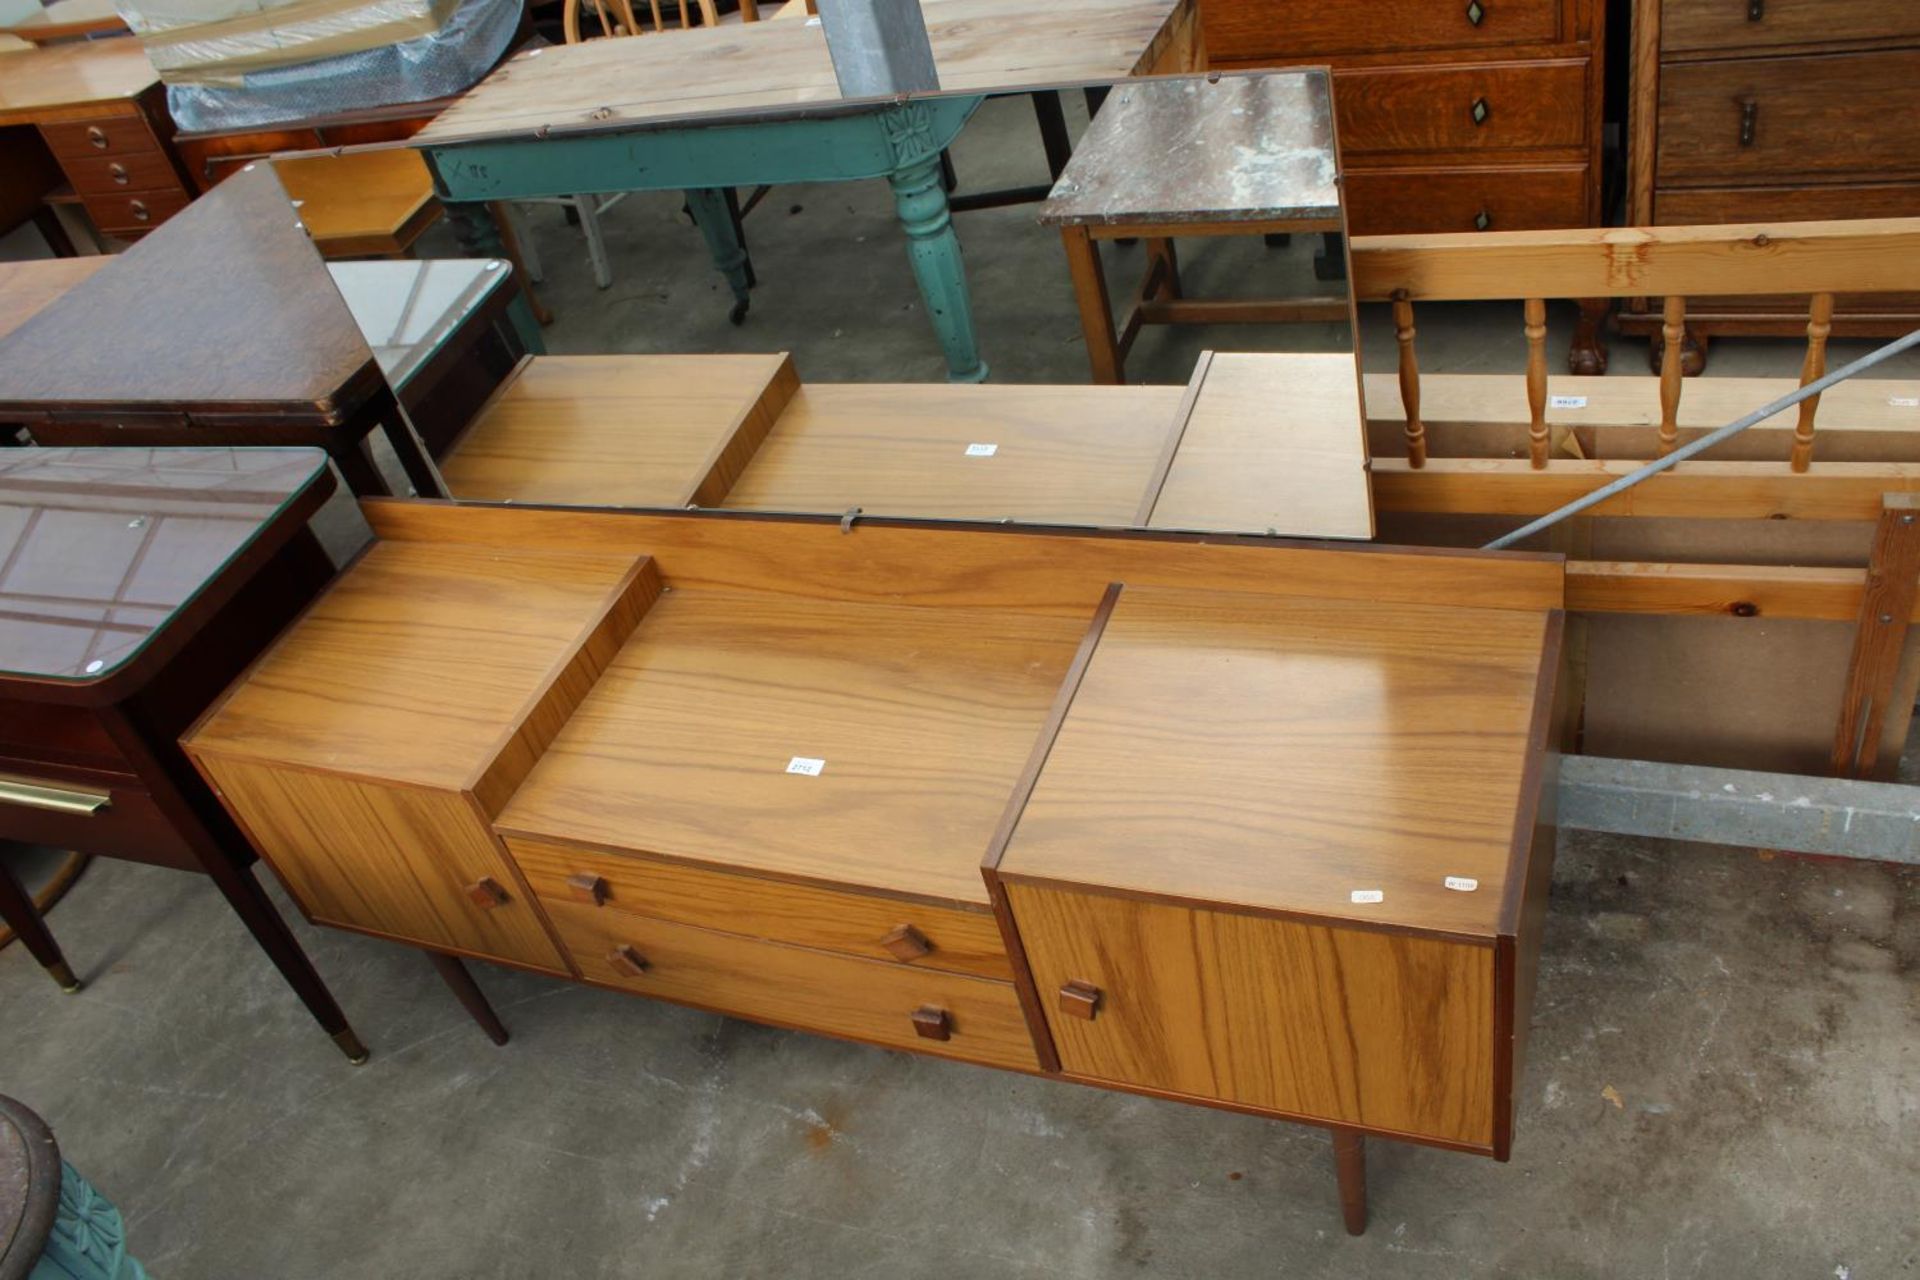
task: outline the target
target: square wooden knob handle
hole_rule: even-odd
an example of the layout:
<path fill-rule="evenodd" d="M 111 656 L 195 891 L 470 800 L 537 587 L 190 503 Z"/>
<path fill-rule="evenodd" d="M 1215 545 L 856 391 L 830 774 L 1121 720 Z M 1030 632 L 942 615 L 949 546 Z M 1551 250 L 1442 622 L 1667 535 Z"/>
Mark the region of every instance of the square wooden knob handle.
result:
<path fill-rule="evenodd" d="M 1099 988 L 1085 981 L 1073 980 L 1063 985 L 1059 991 L 1058 1006 L 1062 1014 L 1087 1020 L 1094 1020 L 1099 1009 L 1102 994 Z"/>
<path fill-rule="evenodd" d="M 609 962 L 619 972 L 630 977 L 639 977 L 644 975 L 650 967 L 648 962 L 632 945 L 621 945 L 614 948 L 608 955 Z"/>
<path fill-rule="evenodd" d="M 486 877 L 466 886 L 465 892 L 475 904 L 484 909 L 491 909 L 505 904 L 508 900 L 508 894 L 497 881 L 490 877 Z"/>
<path fill-rule="evenodd" d="M 921 1006 L 910 1015 L 916 1032 L 920 1037 L 938 1041 L 948 1041 L 951 1037 L 951 1018 L 946 1010 L 933 1006 Z"/>
<path fill-rule="evenodd" d="M 881 946 L 900 961 L 912 961 L 930 954 L 933 949 L 932 945 L 912 924 L 903 924 L 896 927 L 881 940 Z"/>
<path fill-rule="evenodd" d="M 603 877 L 589 873 L 570 874 L 566 882 L 571 896 L 577 900 L 587 902 L 597 906 L 604 904 L 608 895 L 608 886 Z"/>

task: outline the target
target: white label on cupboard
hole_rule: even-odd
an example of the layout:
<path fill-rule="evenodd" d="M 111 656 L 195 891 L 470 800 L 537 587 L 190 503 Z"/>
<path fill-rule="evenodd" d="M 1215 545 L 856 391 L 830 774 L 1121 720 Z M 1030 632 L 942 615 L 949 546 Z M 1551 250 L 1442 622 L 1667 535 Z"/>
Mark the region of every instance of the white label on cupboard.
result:
<path fill-rule="evenodd" d="M 1579 409 L 1587 407 L 1588 401 L 1586 396 L 1554 395 L 1549 397 L 1549 406 L 1553 408 L 1572 409 Z"/>
<path fill-rule="evenodd" d="M 1910 397 L 1890 397 L 1888 402 L 1891 407 L 1920 407 L 1920 398 Z"/>
<path fill-rule="evenodd" d="M 823 758 L 792 757 L 787 766 L 785 772 L 789 774 L 796 774 L 808 776 L 819 776 L 823 770 L 826 762 Z"/>
<path fill-rule="evenodd" d="M 1384 891 L 1377 889 L 1353 890 L 1350 895 L 1351 902 L 1355 904 L 1374 904 L 1384 902 Z"/>
<path fill-rule="evenodd" d="M 991 457 L 997 453 L 997 443 L 970 443 L 966 448 L 965 453 L 966 457 Z"/>
<path fill-rule="evenodd" d="M 1477 890 L 1479 882 L 1475 878 L 1455 876 L 1446 876 L 1443 882 L 1447 889 L 1464 892 L 1471 892 Z"/>

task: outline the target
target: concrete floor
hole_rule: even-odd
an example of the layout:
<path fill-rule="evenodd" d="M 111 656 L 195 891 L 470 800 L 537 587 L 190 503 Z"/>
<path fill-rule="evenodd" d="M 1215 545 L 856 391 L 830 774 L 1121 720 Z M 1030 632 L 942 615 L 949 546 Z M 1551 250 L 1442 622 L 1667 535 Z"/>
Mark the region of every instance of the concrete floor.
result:
<path fill-rule="evenodd" d="M 800 1036 L 496 968 L 478 972 L 515 1035 L 504 1049 L 487 1043 L 414 953 L 357 936 L 295 925 L 375 1057 L 350 1069 L 311 1022 L 208 883 L 168 871 L 97 861 L 50 918 L 87 990 L 62 997 L 17 945 L 0 951 L 0 1088 L 46 1115 L 68 1155 L 126 1210 L 133 1245 L 159 1280 L 331 1277 L 1241 1277 L 1882 1277 L 1920 1271 L 1920 985 L 1920 875 L 1909 869 L 1578 833 L 1563 834 L 1512 1163 L 1378 1142 L 1370 1149 L 1373 1228 L 1357 1241 L 1340 1232 L 1328 1140 L 1318 1131 Z M 607 217 L 618 279 L 594 291 L 581 244 L 552 209 L 535 213 L 558 351 L 791 349 L 808 379 L 931 380 L 942 375 L 881 185 L 777 189 L 748 223 L 762 282 L 744 328 L 726 324 L 726 296 L 671 197 L 634 196 Z M 962 215 L 975 303 L 996 380 L 1083 381 L 1086 367 L 1057 240 L 1017 209 Z M 1516 307 L 1427 308 L 1420 341 L 1430 370 L 1517 369 L 1524 357 Z M 1019 101 L 990 104 L 955 154 L 968 187 L 1032 179 L 1043 170 L 1029 115 Z M 1139 379 L 1184 382 L 1197 351 L 1326 342 L 1324 331 L 1150 330 L 1133 360 Z M 1189 284 L 1267 279 L 1305 271 L 1305 253 L 1221 241 L 1185 258 Z M 1794 343 L 1721 344 L 1711 372 L 1794 372 Z M 1370 317 L 1368 362 L 1389 368 L 1391 337 Z M 1621 340 L 1615 370 L 1643 370 L 1643 344 Z"/>

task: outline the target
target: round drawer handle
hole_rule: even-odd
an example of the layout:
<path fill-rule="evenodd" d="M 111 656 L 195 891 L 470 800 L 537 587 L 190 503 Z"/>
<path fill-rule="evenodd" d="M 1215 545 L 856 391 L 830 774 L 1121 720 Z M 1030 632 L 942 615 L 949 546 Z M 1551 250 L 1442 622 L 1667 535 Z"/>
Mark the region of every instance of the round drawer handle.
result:
<path fill-rule="evenodd" d="M 96 126 L 88 126 L 86 136 L 89 142 L 95 149 L 105 150 L 109 144 L 109 139 L 102 129 Z"/>
<path fill-rule="evenodd" d="M 110 162 L 108 172 L 115 183 L 123 186 L 129 184 L 129 175 L 124 166 L 117 162 Z"/>
<path fill-rule="evenodd" d="M 151 213 L 147 206 L 139 199 L 130 201 L 130 212 L 135 220 L 144 223 L 150 221 Z"/>
<path fill-rule="evenodd" d="M 1482 208 L 1476 214 L 1473 220 L 1473 226 L 1478 231 L 1487 231 L 1492 224 L 1492 219 L 1488 209 Z"/>
<path fill-rule="evenodd" d="M 628 977 L 637 978 L 644 976 L 650 967 L 649 962 L 639 951 L 630 945 L 623 944 L 612 949 L 607 956 L 608 961 L 615 970 Z"/>
<path fill-rule="evenodd" d="M 1484 125 L 1490 114 L 1490 106 L 1485 96 L 1480 96 L 1475 98 L 1471 104 L 1470 113 L 1472 120 L 1476 127 Z"/>
<path fill-rule="evenodd" d="M 1068 1016 L 1091 1021 L 1097 1016 L 1102 1000 L 1102 991 L 1094 984 L 1081 980 L 1070 980 L 1061 987 L 1058 997 L 1058 1005 L 1060 1012 Z"/>
<path fill-rule="evenodd" d="M 921 1006 L 910 1015 L 916 1033 L 923 1038 L 939 1041 L 949 1041 L 952 1034 L 951 1018 L 947 1011 L 936 1006 Z"/>
<path fill-rule="evenodd" d="M 922 958 L 932 952 L 934 946 L 911 924 L 901 924 L 888 933 L 881 941 L 881 946 L 899 961 L 908 962 Z"/>

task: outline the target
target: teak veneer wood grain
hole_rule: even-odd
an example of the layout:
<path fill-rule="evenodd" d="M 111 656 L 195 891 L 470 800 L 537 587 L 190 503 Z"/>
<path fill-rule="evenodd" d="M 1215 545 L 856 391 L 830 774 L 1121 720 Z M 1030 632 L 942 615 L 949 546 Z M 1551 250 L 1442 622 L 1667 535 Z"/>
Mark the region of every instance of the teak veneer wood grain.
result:
<path fill-rule="evenodd" d="M 777 355 L 628 356 L 547 356 L 530 359 L 481 414 L 440 466 L 449 492 L 457 498 L 585 505 L 677 507 L 704 497 L 710 505 L 728 488 L 799 385 L 789 356 Z"/>
<path fill-rule="evenodd" d="M 1128 586 L 1121 594 L 998 866 L 1002 878 L 1103 888 L 1109 891 L 1482 938 L 1499 934 L 1515 807 L 1520 801 L 1547 614 L 1431 605 L 1378 605 Z M 1449 877 L 1476 882 L 1471 892 L 1447 888 Z M 1379 902 L 1355 903 L 1354 893 L 1380 892 Z"/>
<path fill-rule="evenodd" d="M 985 609 L 945 609 L 675 589 L 660 599 L 497 820 L 503 834 L 653 853 L 935 901 L 986 905 L 978 861 L 1081 634 L 1083 619 Z M 825 761 L 817 777 L 788 771 L 795 758 Z"/>
<path fill-rule="evenodd" d="M 598 877 L 604 910 L 637 915 L 883 961 L 1008 980 L 1013 976 L 999 930 L 991 914 L 717 870 L 693 864 L 631 854 L 613 854 L 547 841 L 509 837 L 504 841 L 537 896 L 561 902 L 582 900 L 569 881 L 575 876 Z M 884 941 L 904 925 L 928 947 L 924 953 L 904 961 Z"/>
<path fill-rule="evenodd" d="M 8 55 L 0 69 L 0 124 L 41 123 L 61 117 L 61 109 L 95 108 L 114 103 L 129 103 L 159 83 L 159 76 L 137 40 L 117 39 L 57 45 Z"/>
<path fill-rule="evenodd" d="M 1028 1072 L 1039 1067 L 1013 984 L 787 946 L 638 916 L 612 914 L 576 903 L 555 903 L 548 908 L 572 958 L 588 981 L 774 1024 Z M 951 1038 L 931 1041 L 915 1029 L 913 1014 L 924 1007 L 947 1012 Z M 610 959 L 623 946 L 633 948 L 648 966 L 637 976 Z"/>

